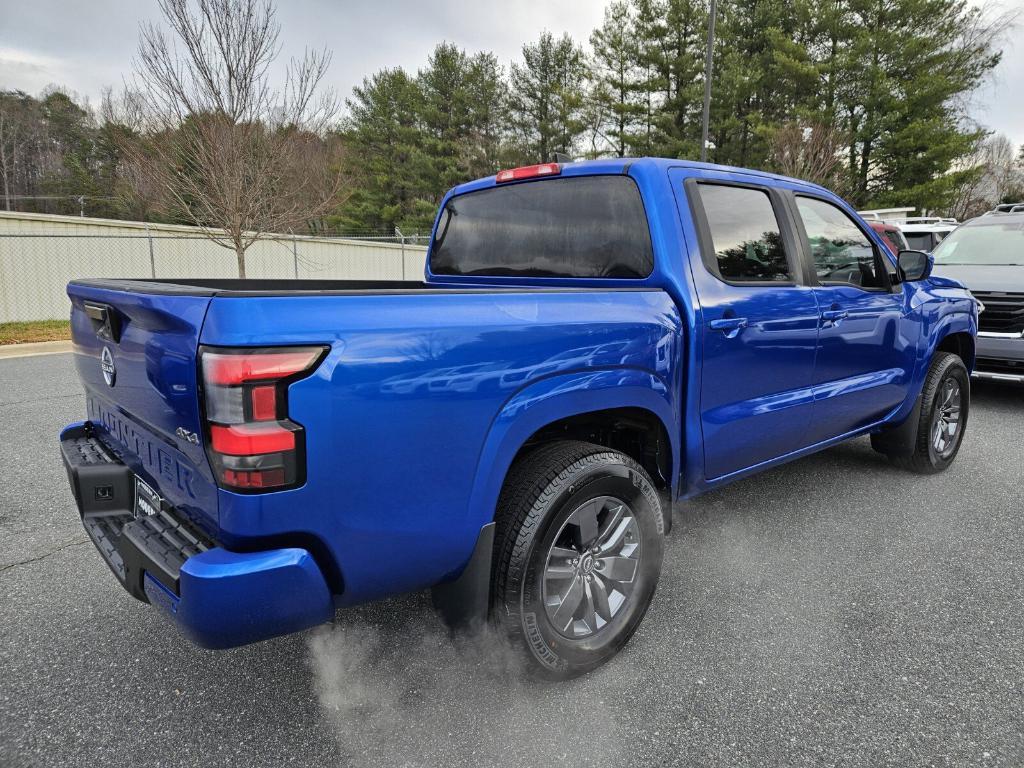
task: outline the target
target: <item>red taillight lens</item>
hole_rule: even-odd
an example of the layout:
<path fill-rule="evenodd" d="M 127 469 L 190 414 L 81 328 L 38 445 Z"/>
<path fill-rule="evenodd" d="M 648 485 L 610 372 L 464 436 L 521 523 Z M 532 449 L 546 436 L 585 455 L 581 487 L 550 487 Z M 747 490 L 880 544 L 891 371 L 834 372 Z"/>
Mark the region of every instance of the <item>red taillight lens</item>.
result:
<path fill-rule="evenodd" d="M 322 352 L 322 348 L 300 348 L 252 353 L 242 351 L 238 353 L 208 352 L 203 355 L 204 382 L 220 385 L 236 385 L 257 380 L 278 379 L 307 370 Z"/>
<path fill-rule="evenodd" d="M 212 449 L 220 453 L 238 456 L 245 456 L 295 450 L 295 432 L 279 422 L 265 424 L 252 424 L 225 426 L 213 424 L 210 428 Z"/>
<path fill-rule="evenodd" d="M 545 176 L 559 175 L 561 171 L 561 165 L 558 163 L 543 163 L 540 164 L 499 171 L 496 175 L 496 182 L 501 183 L 538 177 Z"/>
<path fill-rule="evenodd" d="M 264 421 L 276 419 L 277 410 L 276 399 L 276 385 L 262 385 L 251 388 L 251 406 L 253 419 L 257 421 Z"/>
<path fill-rule="evenodd" d="M 200 347 L 200 356 L 208 429 L 207 451 L 220 484 L 234 490 L 254 491 L 271 490 L 294 486 L 302 481 L 304 473 L 304 429 L 288 418 L 287 386 L 313 372 L 326 351 L 326 347 L 304 347 L 261 349 L 229 349 Z"/>
<path fill-rule="evenodd" d="M 256 489 L 273 488 L 286 484 L 286 472 L 282 469 L 241 471 L 237 470 L 225 469 L 222 478 L 225 483 L 240 489 Z"/>

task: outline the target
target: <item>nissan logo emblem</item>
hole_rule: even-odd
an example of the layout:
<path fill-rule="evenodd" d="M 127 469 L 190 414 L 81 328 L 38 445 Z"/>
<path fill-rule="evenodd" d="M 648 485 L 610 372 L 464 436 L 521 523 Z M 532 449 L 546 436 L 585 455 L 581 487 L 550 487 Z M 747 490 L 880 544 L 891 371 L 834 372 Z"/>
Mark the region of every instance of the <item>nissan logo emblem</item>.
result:
<path fill-rule="evenodd" d="M 116 375 L 116 370 L 112 353 L 109 347 L 104 347 L 101 354 L 101 368 L 104 380 L 108 386 L 113 387 L 115 383 Z"/>

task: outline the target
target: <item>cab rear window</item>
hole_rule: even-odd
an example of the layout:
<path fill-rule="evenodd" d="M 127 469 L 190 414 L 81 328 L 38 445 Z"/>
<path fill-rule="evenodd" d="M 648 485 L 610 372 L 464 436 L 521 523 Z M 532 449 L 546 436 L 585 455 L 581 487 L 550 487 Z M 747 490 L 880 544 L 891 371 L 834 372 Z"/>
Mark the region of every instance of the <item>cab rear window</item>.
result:
<path fill-rule="evenodd" d="M 632 179 L 625 176 L 587 176 L 545 179 L 480 190 L 450 198 L 441 214 L 429 260 L 433 274 L 472 276 L 610 278 L 641 279 L 653 271 L 653 254 L 647 219 L 638 189 Z"/>

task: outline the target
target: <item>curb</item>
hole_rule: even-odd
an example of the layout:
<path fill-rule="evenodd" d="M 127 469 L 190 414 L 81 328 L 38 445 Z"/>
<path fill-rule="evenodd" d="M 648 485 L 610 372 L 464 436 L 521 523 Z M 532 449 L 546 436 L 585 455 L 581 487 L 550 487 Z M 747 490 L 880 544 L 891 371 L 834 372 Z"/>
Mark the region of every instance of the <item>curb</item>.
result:
<path fill-rule="evenodd" d="M 15 358 L 67 353 L 73 352 L 73 344 L 69 339 L 60 341 L 23 343 L 0 345 L 0 360 Z"/>

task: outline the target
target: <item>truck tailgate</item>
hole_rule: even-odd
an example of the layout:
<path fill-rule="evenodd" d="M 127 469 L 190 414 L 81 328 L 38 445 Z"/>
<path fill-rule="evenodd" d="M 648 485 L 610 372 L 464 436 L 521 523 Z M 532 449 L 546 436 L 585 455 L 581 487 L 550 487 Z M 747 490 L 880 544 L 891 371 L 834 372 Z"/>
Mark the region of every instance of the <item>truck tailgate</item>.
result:
<path fill-rule="evenodd" d="M 203 529 L 214 535 L 217 528 L 217 489 L 204 448 L 197 379 L 197 353 L 201 328 L 211 299 L 209 295 L 159 294 L 136 290 L 119 290 L 73 282 L 67 289 L 72 303 L 71 324 L 76 367 L 86 390 L 88 417 L 105 443 L 152 489 Z"/>

